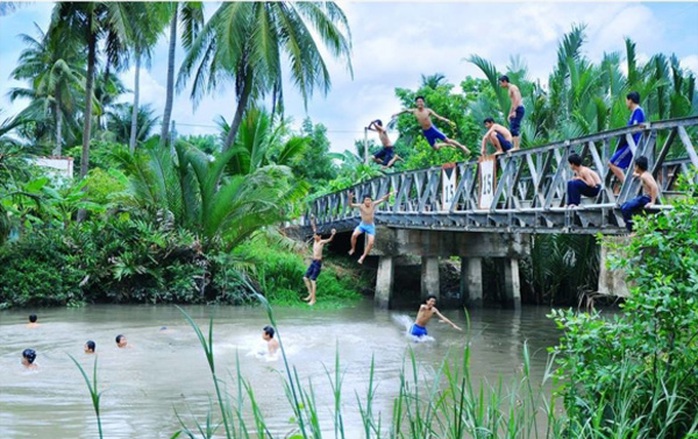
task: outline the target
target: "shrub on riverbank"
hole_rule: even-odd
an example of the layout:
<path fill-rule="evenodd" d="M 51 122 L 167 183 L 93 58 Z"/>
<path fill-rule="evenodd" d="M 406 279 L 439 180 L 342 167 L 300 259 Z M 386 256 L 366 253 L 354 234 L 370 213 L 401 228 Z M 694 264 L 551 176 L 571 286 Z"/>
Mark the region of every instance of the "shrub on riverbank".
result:
<path fill-rule="evenodd" d="M 624 256 L 611 261 L 613 265 L 626 271 L 628 281 L 632 281 L 631 294 L 622 306 L 622 313 L 606 319 L 600 313 L 588 314 L 559 311 L 554 314 L 556 322 L 566 332 L 555 351 L 558 355 L 560 367 L 558 371 L 566 410 L 574 425 L 582 426 L 592 421 L 595 429 L 609 433 L 616 431 L 618 424 L 631 425 L 636 437 L 661 438 L 682 438 L 698 426 L 698 199 L 692 195 L 675 201 L 673 211 L 638 219 L 635 224 L 636 236 L 621 244 Z M 697 194 L 698 185 L 687 187 L 687 194 Z M 572 437 L 577 437 L 578 431 L 572 428 Z"/>
<path fill-rule="evenodd" d="M 275 232 L 263 233 L 241 245 L 232 256 L 214 249 L 205 254 L 194 234 L 164 223 L 159 225 L 125 213 L 112 214 L 108 221 L 93 221 L 71 225 L 64 230 L 47 228 L 38 230 L 0 248 L 0 307 L 49 306 L 79 305 L 83 303 L 214 303 L 241 304 L 249 301 L 249 295 L 241 282 L 243 275 L 266 288 L 271 302 L 285 304 L 304 304 L 298 299 L 307 293 L 302 278 L 306 268 L 305 256 L 309 254 L 307 248 L 293 244 Z M 342 304 L 356 300 L 363 280 L 352 272 L 328 262 L 318 281 L 318 288 L 325 303 Z"/>

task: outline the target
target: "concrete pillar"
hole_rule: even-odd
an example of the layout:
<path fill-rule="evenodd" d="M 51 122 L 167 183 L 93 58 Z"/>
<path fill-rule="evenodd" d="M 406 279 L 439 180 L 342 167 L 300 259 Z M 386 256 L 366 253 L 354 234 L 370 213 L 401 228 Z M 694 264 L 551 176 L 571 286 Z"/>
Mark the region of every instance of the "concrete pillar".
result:
<path fill-rule="evenodd" d="M 461 280 L 460 278 L 461 294 L 465 300 L 465 304 L 469 307 L 473 307 L 477 308 L 482 307 L 483 297 L 482 270 L 482 258 L 461 258 Z"/>
<path fill-rule="evenodd" d="M 394 279 L 394 262 L 393 257 L 387 256 L 379 256 L 374 302 L 375 306 L 384 309 L 388 309 L 392 298 Z"/>
<path fill-rule="evenodd" d="M 429 295 L 433 295 L 439 298 L 440 286 L 439 265 L 439 261 L 438 257 L 422 257 L 421 291 L 421 297 L 423 298 Z"/>
<path fill-rule="evenodd" d="M 505 278 L 504 281 L 505 292 L 504 305 L 511 308 L 520 309 L 521 304 L 520 289 L 519 266 L 518 259 L 511 259 L 505 260 L 504 269 Z"/>

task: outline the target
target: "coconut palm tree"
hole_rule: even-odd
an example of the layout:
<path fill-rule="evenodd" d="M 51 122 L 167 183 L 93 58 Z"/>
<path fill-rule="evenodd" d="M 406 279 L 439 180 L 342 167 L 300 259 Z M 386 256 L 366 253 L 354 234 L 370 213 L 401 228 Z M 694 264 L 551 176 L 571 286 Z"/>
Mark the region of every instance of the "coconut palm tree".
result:
<path fill-rule="evenodd" d="M 204 7 L 202 2 L 174 2 L 167 3 L 171 15 L 170 20 L 167 76 L 166 99 L 161 129 L 161 142 L 165 143 L 169 142 L 170 126 L 174 94 L 175 51 L 178 34 L 177 27 L 181 19 L 182 31 L 182 39 L 185 50 L 190 50 L 193 41 L 200 31 L 204 21 Z"/>
<path fill-rule="evenodd" d="M 124 145 L 129 143 L 133 135 L 132 129 L 134 125 L 132 121 L 133 113 L 133 105 L 122 103 L 115 106 L 107 115 L 107 131 L 113 135 L 115 141 Z M 138 121 L 135 125 L 139 128 L 135 135 L 135 141 L 141 143 L 147 140 L 158 123 L 159 119 L 155 114 L 155 110 L 149 105 L 144 105 L 139 107 L 137 114 Z"/>
<path fill-rule="evenodd" d="M 131 26 L 132 35 L 130 35 L 129 42 L 135 60 L 134 87 L 134 91 L 129 142 L 129 149 L 132 153 L 135 149 L 138 134 L 140 86 L 140 74 L 141 64 L 144 60 L 148 68 L 152 55 L 152 51 L 164 29 L 167 24 L 169 12 L 172 6 L 168 3 L 150 2 L 144 2 L 138 11 L 134 11 L 136 15 L 137 24 Z"/>
<path fill-rule="evenodd" d="M 172 156 L 170 148 L 154 141 L 146 142 L 140 154 L 134 155 L 123 151 L 113 154 L 130 176 L 130 199 L 132 204 L 149 212 L 156 218 L 162 218 L 197 235 L 205 251 L 213 247 L 222 247 L 229 251 L 261 227 L 279 222 L 290 216 L 295 206 L 307 192 L 307 185 L 294 179 L 289 169 L 285 166 L 267 165 L 247 174 L 230 175 L 225 172 L 229 162 L 236 152 L 232 149 L 214 158 L 178 139 L 174 145 L 175 157 Z"/>
<path fill-rule="evenodd" d="M 348 22 L 342 10 L 333 2 L 225 2 L 217 10 L 194 41 L 180 69 L 177 86 L 182 89 L 193 75 L 191 98 L 196 106 L 204 94 L 217 91 L 220 85 L 231 80 L 235 83 L 237 106 L 223 150 L 227 151 L 231 148 L 244 114 L 251 102 L 271 93 L 274 113 L 283 99 L 283 67 L 282 54 L 289 57 L 291 80 L 299 90 L 306 104 L 308 99 L 317 88 L 326 93 L 330 87 L 329 71 L 317 43 L 322 43 L 332 56 L 346 60 L 347 67 L 351 72 L 349 32 Z"/>
<path fill-rule="evenodd" d="M 84 60 L 73 41 L 61 41 L 46 34 L 35 23 L 38 39 L 24 33 L 19 36 L 27 46 L 20 55 L 17 66 L 11 73 L 12 79 L 29 81 L 29 88 L 14 88 L 9 92 L 10 99 L 27 98 L 31 100 L 29 106 L 22 112 L 23 116 L 45 126 L 54 128 L 55 140 L 53 155 L 61 155 L 64 142 L 64 122 L 75 123 L 75 116 L 80 99 L 79 95 L 84 91 Z M 40 140 L 35 138 L 35 143 Z"/>
<path fill-rule="evenodd" d="M 136 3 L 120 2 L 57 2 L 53 9 L 51 26 L 48 33 L 55 38 L 78 41 L 87 51 L 87 67 L 83 118 L 82 149 L 80 172 L 80 177 L 84 178 L 88 172 L 89 160 L 89 150 L 92 128 L 94 81 L 100 48 L 103 47 L 109 65 L 119 67 L 123 65 L 128 55 L 127 46 L 128 36 L 133 33 L 130 29 L 134 15 L 132 11 L 139 8 Z"/>

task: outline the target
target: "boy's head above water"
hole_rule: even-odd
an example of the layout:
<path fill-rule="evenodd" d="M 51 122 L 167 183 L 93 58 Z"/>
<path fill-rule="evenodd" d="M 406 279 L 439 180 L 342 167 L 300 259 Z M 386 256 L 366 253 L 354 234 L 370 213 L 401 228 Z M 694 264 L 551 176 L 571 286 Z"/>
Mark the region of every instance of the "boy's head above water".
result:
<path fill-rule="evenodd" d="M 263 339 L 267 341 L 273 339 L 275 332 L 274 328 L 270 326 L 265 326 L 263 329 Z"/>

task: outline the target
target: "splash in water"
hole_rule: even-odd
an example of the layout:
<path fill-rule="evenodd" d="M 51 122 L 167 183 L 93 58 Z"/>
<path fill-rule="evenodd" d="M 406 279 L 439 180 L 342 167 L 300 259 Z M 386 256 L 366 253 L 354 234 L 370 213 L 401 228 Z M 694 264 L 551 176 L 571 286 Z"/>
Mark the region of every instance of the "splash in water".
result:
<path fill-rule="evenodd" d="M 413 336 L 411 333 L 411 328 L 414 322 L 414 321 L 410 316 L 406 315 L 393 315 L 392 317 L 395 323 L 404 328 L 404 333 L 407 338 L 417 343 L 432 342 L 435 340 L 433 337 L 427 335 L 420 337 Z"/>

